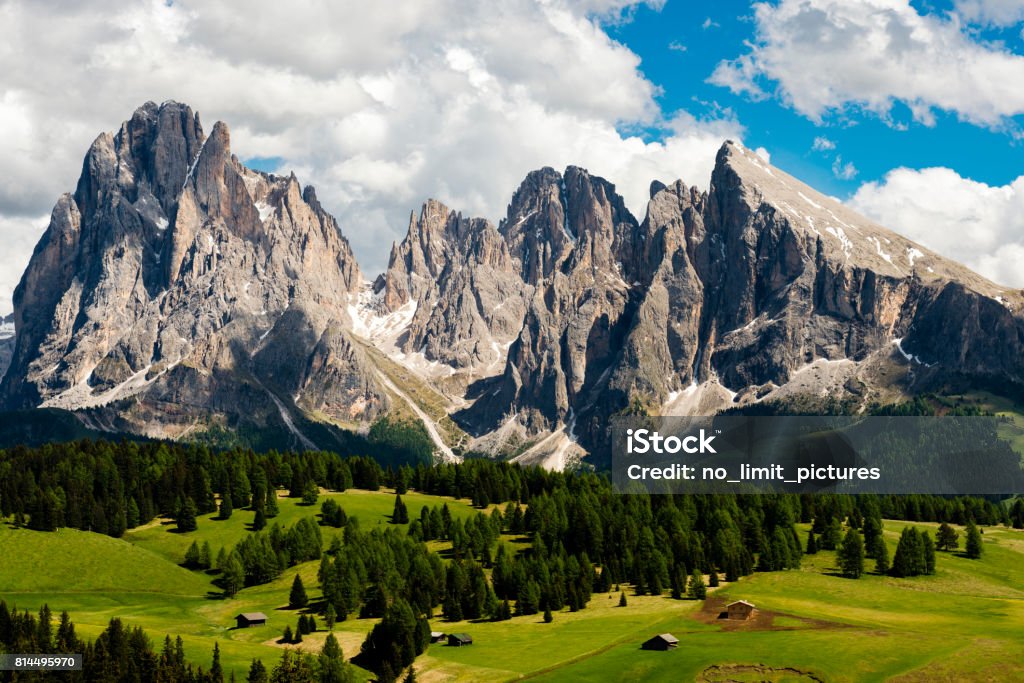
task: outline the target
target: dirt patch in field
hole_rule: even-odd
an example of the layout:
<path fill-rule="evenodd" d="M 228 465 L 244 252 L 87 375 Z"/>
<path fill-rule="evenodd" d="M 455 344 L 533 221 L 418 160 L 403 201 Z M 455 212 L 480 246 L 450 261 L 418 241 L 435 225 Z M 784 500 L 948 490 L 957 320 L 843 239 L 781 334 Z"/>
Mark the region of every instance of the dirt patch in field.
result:
<path fill-rule="evenodd" d="M 696 679 L 697 683 L 825 683 L 823 679 L 812 673 L 789 667 L 772 667 L 759 664 L 755 665 L 712 665 L 700 673 Z"/>
<path fill-rule="evenodd" d="M 716 625 L 726 631 L 768 630 L 779 631 L 811 629 L 833 629 L 854 628 L 850 625 L 824 620 L 807 618 L 759 608 L 755 608 L 748 620 L 729 619 L 726 606 L 730 601 L 725 598 L 712 595 L 705 600 L 701 610 L 693 614 L 693 618 L 703 623 Z"/>

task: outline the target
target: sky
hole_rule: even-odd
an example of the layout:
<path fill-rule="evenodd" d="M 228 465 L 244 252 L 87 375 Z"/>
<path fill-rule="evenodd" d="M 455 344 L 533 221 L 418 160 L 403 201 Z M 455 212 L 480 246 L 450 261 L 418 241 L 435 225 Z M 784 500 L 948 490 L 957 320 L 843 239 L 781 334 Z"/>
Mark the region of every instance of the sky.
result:
<path fill-rule="evenodd" d="M 764 3 L 606 0 L 425 0 L 391 3 L 254 0 L 245 3 L 88 0 L 80 2 L 0 0 L 0 289 L 0 315 L 12 310 L 11 294 L 60 194 L 74 189 L 85 151 L 99 132 L 115 130 L 142 102 L 176 99 L 198 110 L 207 133 L 218 119 L 231 128 L 233 151 L 247 164 L 271 172 L 295 172 L 337 218 L 369 277 L 385 267 L 391 243 L 404 236 L 410 213 L 431 197 L 465 213 L 499 221 L 524 174 L 542 166 L 580 165 L 616 183 L 631 210 L 642 218 L 650 180 L 682 180 L 706 190 L 716 151 L 726 137 L 763 151 L 773 164 L 872 218 L 1008 286 L 1024 287 L 1024 0 L 776 0 Z"/>

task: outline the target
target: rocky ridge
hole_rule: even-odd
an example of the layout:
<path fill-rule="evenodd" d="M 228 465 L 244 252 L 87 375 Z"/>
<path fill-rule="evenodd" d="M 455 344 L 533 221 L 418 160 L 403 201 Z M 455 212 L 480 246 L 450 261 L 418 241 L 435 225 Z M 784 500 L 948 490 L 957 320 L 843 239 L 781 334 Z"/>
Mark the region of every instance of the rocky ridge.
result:
<path fill-rule="evenodd" d="M 277 424 L 301 447 L 315 446 L 301 426 L 315 421 L 358 429 L 395 410 L 424 421 L 441 454 L 456 458 L 461 447 L 562 468 L 591 453 L 601 460 L 609 416 L 626 409 L 665 414 L 706 414 L 737 405 L 802 395 L 843 397 L 860 403 L 936 386 L 954 376 L 1024 385 L 1022 296 L 873 223 L 779 170 L 736 142 L 722 145 L 707 193 L 681 182 L 653 183 L 644 221 L 634 219 L 611 183 L 576 167 L 536 170 L 523 179 L 499 225 L 459 213 L 432 199 L 410 217 L 407 237 L 392 247 L 388 268 L 373 284 L 365 282 L 338 224 L 294 177 L 278 177 L 248 169 L 230 154 L 229 130 L 219 122 L 205 138 L 197 116 L 183 104 L 144 105 L 117 133 L 100 135 L 88 153 L 77 190 L 61 198 L 15 295 L 16 345 L 0 394 L 7 407 L 65 406 L 94 426 L 184 439 L 213 424 L 231 429 Z"/>
<path fill-rule="evenodd" d="M 298 446 L 313 443 L 294 426 L 296 410 L 316 412 L 344 424 L 369 420 L 388 409 L 388 397 L 376 383 L 359 347 L 350 338 L 349 300 L 363 280 L 358 266 L 334 219 L 321 208 L 312 187 L 301 187 L 296 178 L 275 176 L 247 169 L 231 154 L 229 129 L 219 122 L 206 138 L 197 115 L 183 104 L 143 105 L 115 134 L 102 133 L 88 151 L 76 192 L 59 198 L 49 224 L 14 295 L 17 343 L 0 391 L 8 408 L 44 406 L 89 411 L 82 416 L 96 426 L 178 438 L 212 426 L 277 425 L 293 433 Z"/>

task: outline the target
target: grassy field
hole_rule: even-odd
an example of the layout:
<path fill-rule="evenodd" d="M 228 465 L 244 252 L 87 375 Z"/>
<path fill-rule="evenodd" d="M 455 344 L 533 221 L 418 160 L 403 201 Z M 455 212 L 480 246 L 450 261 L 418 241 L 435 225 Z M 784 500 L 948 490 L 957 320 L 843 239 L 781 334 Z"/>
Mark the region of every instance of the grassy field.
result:
<path fill-rule="evenodd" d="M 223 599 L 209 574 L 187 570 L 179 566 L 190 543 L 209 541 L 214 554 L 223 546 L 229 548 L 246 536 L 255 513 L 237 509 L 229 520 L 217 520 L 214 515 L 199 516 L 197 532 L 178 534 L 169 520 L 157 520 L 126 533 L 123 540 L 69 529 L 44 534 L 0 523 L 0 599 L 34 610 L 46 602 L 56 611 L 68 610 L 81 634 L 92 638 L 100 633 L 112 616 L 144 628 L 152 639 L 162 641 L 165 634 L 182 636 L 190 659 L 207 667 L 215 640 L 220 643 L 225 671 L 235 670 L 242 680 L 251 660 L 257 656 L 269 664 L 281 654 L 277 641 L 286 624 L 294 629 L 299 613 L 285 609 L 294 575 L 300 572 L 312 600 L 318 598 L 316 561 L 288 569 L 273 583 L 244 589 L 234 599 Z M 367 530 L 379 525 L 389 525 L 395 492 L 351 491 L 321 495 L 320 501 L 332 497 Z M 412 517 L 418 517 L 420 507 L 448 504 L 453 516 L 465 518 L 477 513 L 467 501 L 409 493 L 402 497 Z M 374 622 L 353 620 L 339 624 L 338 635 L 347 657 L 354 655 Z M 286 527 L 319 511 L 319 506 L 302 506 L 297 499 L 279 498 L 280 514 L 271 521 Z M 270 617 L 267 627 L 234 630 L 234 615 L 243 611 L 263 611 Z M 301 647 L 317 652 L 325 633 L 310 635 Z M 325 547 L 338 530 L 322 526 Z"/>
<path fill-rule="evenodd" d="M 1024 531 L 986 528 L 983 560 L 973 561 L 956 554 L 939 553 L 936 575 L 903 580 L 870 574 L 857 581 L 837 577 L 834 552 L 806 556 L 801 570 L 754 575 L 714 590 L 706 603 L 627 593 L 629 605 L 618 608 L 618 595 L 595 594 L 585 611 L 557 613 L 548 625 L 537 615 L 504 622 L 432 623 L 435 630 L 470 633 L 476 642 L 469 648 L 431 647 L 416 663 L 419 680 L 427 682 L 532 680 L 545 681 L 701 681 L 1024 680 Z M 273 583 L 245 589 L 233 599 L 221 599 L 210 575 L 178 566 L 190 542 L 208 540 L 215 551 L 244 537 L 253 513 L 238 510 L 228 522 L 201 516 L 198 531 L 181 536 L 160 521 L 115 539 L 77 531 L 42 533 L 0 525 L 0 597 L 32 610 L 47 601 L 55 611 L 68 609 L 83 635 L 95 637 L 113 615 L 146 629 L 154 640 L 181 634 L 191 660 L 208 666 L 213 643 L 219 641 L 225 666 L 243 678 L 251 658 L 276 661 L 281 647 L 276 641 L 285 625 L 295 626 L 298 614 L 285 608 L 293 575 L 300 572 L 312 600 L 318 598 L 315 561 L 289 569 Z M 354 491 L 331 495 L 366 528 L 389 522 L 394 493 Z M 355 654 L 374 621 L 351 619 L 336 625 L 336 634 L 347 657 Z M 741 597 L 759 605 L 755 620 L 739 623 L 717 619 L 722 604 Z M 411 494 L 402 497 L 414 517 L 421 505 L 447 503 L 455 516 L 475 514 L 468 502 Z M 319 510 L 282 497 L 278 522 L 286 526 Z M 677 635 L 680 647 L 670 652 L 642 652 L 640 643 L 661 631 Z M 264 611 L 271 619 L 266 627 L 234 630 L 233 616 L 242 611 Z M 326 634 L 309 635 L 299 647 L 316 653 Z M 887 522 L 886 535 L 892 552 L 903 522 Z M 333 532 L 325 528 L 325 544 Z"/>

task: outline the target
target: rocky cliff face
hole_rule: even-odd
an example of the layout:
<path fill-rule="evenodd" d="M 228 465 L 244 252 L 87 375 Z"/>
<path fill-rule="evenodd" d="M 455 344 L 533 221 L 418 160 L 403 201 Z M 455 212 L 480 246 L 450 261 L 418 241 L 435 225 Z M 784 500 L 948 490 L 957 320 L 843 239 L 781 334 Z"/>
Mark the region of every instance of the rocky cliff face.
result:
<path fill-rule="evenodd" d="M 0 392 L 9 407 L 55 406 L 76 410 L 93 408 L 88 418 L 101 425 L 164 436 L 182 436 L 213 425 L 278 425 L 308 443 L 294 426 L 291 413 L 299 406 L 346 424 L 370 419 L 387 408 L 387 396 L 377 387 L 360 350 L 349 340 L 348 304 L 363 280 L 347 243 L 333 218 L 322 209 L 311 187 L 302 188 L 295 177 L 277 177 L 247 169 L 231 154 L 229 131 L 221 122 L 205 137 L 198 117 L 187 106 L 173 103 L 143 105 L 115 134 L 100 134 L 88 152 L 76 192 L 61 197 L 14 296 L 17 344 Z"/>
<path fill-rule="evenodd" d="M 743 147 L 728 142 L 720 151 L 708 194 L 682 184 L 653 184 L 645 222 L 637 228 L 603 181 L 588 184 L 586 174 L 570 168 L 558 194 L 559 176 L 547 170 L 531 175 L 512 201 L 539 226 L 503 231 L 521 261 L 523 277 L 537 288 L 498 386 L 459 414 L 488 446 L 500 443 L 492 434 L 507 432 L 510 419 L 538 437 L 521 459 L 563 464 L 568 440 L 593 452 L 607 442 L 606 427 L 610 415 L 636 404 L 656 414 L 705 414 L 735 405 L 801 394 L 865 400 L 934 386 L 955 375 L 1024 383 L 1022 293 L 1000 287 L 861 216 L 771 166 Z M 560 214 L 554 198 L 569 209 Z"/>
<path fill-rule="evenodd" d="M 12 356 L 15 339 L 14 315 L 10 315 L 0 318 L 0 380 L 5 375 Z"/>
<path fill-rule="evenodd" d="M 419 361 L 422 368 L 438 362 L 453 373 L 465 375 L 466 381 L 493 374 L 502 367 L 508 345 L 519 331 L 531 287 L 519 277 L 519 267 L 502 236 L 490 222 L 477 218 L 466 218 L 433 200 L 424 204 L 418 218 L 412 214 L 407 238 L 393 247 L 388 269 L 375 285 L 375 294 L 369 304 L 371 316 L 409 321 L 388 341 L 412 362 Z"/>
<path fill-rule="evenodd" d="M 708 191 L 655 181 L 643 222 L 633 219 L 611 183 L 576 167 L 537 170 L 524 178 L 498 227 L 430 200 L 410 218 L 408 235 L 393 247 L 388 268 L 373 285 L 366 284 L 335 221 L 294 177 L 277 177 L 247 169 L 231 155 L 228 128 L 219 122 L 206 138 L 197 116 L 182 104 L 144 105 L 117 133 L 100 135 L 88 153 L 77 190 L 61 198 L 15 295 L 16 342 L 0 394 L 7 407 L 59 406 L 74 410 L 93 426 L 184 438 L 215 425 L 234 428 L 271 426 L 291 434 L 296 445 L 315 446 L 301 428 L 311 420 L 354 427 L 391 412 L 422 421 L 443 455 L 465 437 L 448 415 L 473 437 L 470 448 L 559 468 L 588 453 L 601 457 L 609 416 L 628 408 L 663 414 L 707 414 L 733 406 L 800 395 L 882 400 L 965 377 L 1024 386 L 1024 298 L 854 213 L 731 142 L 721 147 Z"/>

